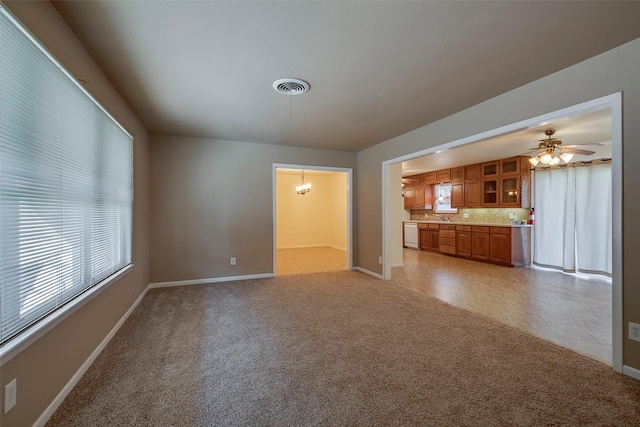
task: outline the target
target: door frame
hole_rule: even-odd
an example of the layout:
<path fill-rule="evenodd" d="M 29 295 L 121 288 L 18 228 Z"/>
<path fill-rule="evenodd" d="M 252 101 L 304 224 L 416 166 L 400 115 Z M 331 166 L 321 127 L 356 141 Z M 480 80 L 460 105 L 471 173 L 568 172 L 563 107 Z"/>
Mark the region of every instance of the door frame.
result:
<path fill-rule="evenodd" d="M 609 95 L 517 122 L 491 130 L 382 162 L 382 244 L 383 276 L 384 280 L 390 280 L 392 265 L 387 261 L 388 256 L 394 249 L 391 245 L 393 240 L 387 237 L 387 233 L 394 233 L 395 224 L 390 224 L 388 211 L 393 207 L 388 205 L 390 198 L 386 190 L 391 184 L 391 165 L 418 157 L 444 150 L 458 147 L 484 139 L 541 125 L 547 123 L 604 109 L 611 109 L 612 133 L 611 137 L 612 151 L 612 254 L 613 260 L 612 283 L 612 367 L 617 372 L 623 372 L 623 308 L 622 223 L 622 119 L 622 93 L 618 92 Z"/>
<path fill-rule="evenodd" d="M 277 253 L 277 198 L 276 175 L 277 169 L 312 170 L 330 172 L 339 172 L 347 174 L 347 216 L 346 220 L 347 226 L 347 266 L 348 270 L 353 270 L 353 193 L 352 188 L 353 172 L 353 168 L 332 167 L 312 165 L 286 164 L 280 163 L 274 163 L 272 167 L 272 212 L 273 224 L 272 228 L 273 238 L 273 261 L 272 272 L 275 277 L 277 273 L 276 269 Z"/>

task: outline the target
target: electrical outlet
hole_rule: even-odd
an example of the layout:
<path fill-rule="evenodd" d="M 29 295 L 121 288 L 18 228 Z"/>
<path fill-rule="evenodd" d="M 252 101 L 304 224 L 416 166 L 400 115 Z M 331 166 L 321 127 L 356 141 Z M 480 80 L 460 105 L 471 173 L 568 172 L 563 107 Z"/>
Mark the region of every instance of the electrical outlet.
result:
<path fill-rule="evenodd" d="M 379 256 L 379 264 L 382 264 L 383 263 L 383 259 L 382 256 Z"/>
<path fill-rule="evenodd" d="M 463 213 L 463 218 L 469 218 L 469 213 Z"/>
<path fill-rule="evenodd" d="M 513 213 L 509 213 L 509 219 L 515 219 L 515 215 Z"/>
<path fill-rule="evenodd" d="M 638 341 L 640 342 L 640 324 L 629 322 L 629 339 L 633 340 Z"/>
<path fill-rule="evenodd" d="M 14 378 L 12 381 L 5 386 L 4 395 L 4 415 L 15 406 L 17 402 L 17 379 Z"/>
<path fill-rule="evenodd" d="M 237 257 L 231 257 L 230 260 L 230 265 L 235 266 L 237 261 L 236 258 Z"/>

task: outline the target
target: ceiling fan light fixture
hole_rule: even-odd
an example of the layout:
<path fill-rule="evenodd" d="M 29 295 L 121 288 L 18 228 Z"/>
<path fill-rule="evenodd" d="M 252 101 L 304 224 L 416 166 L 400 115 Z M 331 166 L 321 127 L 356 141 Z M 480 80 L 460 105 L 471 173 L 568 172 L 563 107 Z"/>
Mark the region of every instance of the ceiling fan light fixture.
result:
<path fill-rule="evenodd" d="M 560 157 L 565 163 L 567 163 L 573 158 L 574 154 L 570 153 L 567 153 L 565 152 L 561 154 Z"/>
<path fill-rule="evenodd" d="M 548 153 L 544 153 L 540 158 L 540 161 L 545 164 L 549 164 L 552 160 L 553 158 L 552 154 Z"/>
<path fill-rule="evenodd" d="M 540 164 L 540 160 L 539 156 L 536 156 L 531 158 L 530 157 L 529 161 L 534 167 L 538 165 L 539 162 Z"/>

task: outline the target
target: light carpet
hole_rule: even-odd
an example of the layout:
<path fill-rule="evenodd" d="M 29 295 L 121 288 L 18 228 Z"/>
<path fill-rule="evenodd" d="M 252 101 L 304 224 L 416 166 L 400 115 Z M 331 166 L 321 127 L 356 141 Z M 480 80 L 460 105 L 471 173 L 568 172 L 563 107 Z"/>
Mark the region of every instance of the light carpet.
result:
<path fill-rule="evenodd" d="M 151 290 L 49 421 L 48 425 L 153 425 L 210 426 L 395 425 L 457 426 L 596 425 L 634 426 L 640 419 L 640 382 L 618 374 L 604 364 L 390 282 L 378 281 L 358 272 L 344 271 Z"/>

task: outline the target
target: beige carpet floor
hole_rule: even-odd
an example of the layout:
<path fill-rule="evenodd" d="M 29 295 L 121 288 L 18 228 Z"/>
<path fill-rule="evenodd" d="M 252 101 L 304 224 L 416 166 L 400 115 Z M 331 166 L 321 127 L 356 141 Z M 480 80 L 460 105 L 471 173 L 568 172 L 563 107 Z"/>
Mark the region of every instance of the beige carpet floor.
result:
<path fill-rule="evenodd" d="M 637 426 L 640 419 L 640 382 L 617 374 L 604 364 L 393 283 L 376 280 L 355 271 L 282 276 L 276 278 L 151 290 L 51 418 L 49 426 L 173 425 L 188 426 L 300 426 L 317 425 L 532 426 L 555 425 Z"/>

